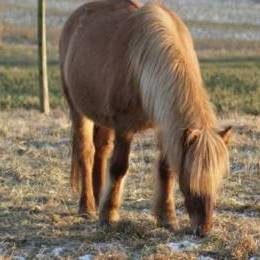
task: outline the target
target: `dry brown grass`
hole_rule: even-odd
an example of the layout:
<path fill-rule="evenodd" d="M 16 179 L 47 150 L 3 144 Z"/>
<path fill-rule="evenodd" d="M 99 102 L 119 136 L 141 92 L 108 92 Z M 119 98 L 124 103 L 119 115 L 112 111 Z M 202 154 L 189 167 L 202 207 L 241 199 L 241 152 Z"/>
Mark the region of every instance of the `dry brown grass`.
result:
<path fill-rule="evenodd" d="M 260 117 L 232 115 L 227 119 L 223 119 L 221 123 L 234 125 L 236 134 L 231 148 L 232 168 L 232 174 L 227 178 L 219 200 L 219 206 L 216 214 L 214 231 L 208 238 L 198 239 L 188 233 L 188 218 L 183 207 L 183 201 L 179 191 L 177 191 L 177 211 L 180 228 L 176 233 L 172 233 L 165 229 L 157 227 L 151 214 L 153 191 L 153 167 L 157 153 L 155 147 L 154 135 L 152 131 L 137 135 L 132 147 L 131 158 L 131 167 L 124 194 L 124 200 L 121 212 L 122 219 L 117 226 L 110 229 L 100 228 L 97 223 L 84 220 L 77 215 L 77 196 L 71 194 L 69 186 L 69 148 L 70 124 L 65 113 L 58 110 L 52 112 L 49 117 L 42 115 L 35 111 L 19 111 L 0 112 L 0 256 L 23 256 L 27 258 L 61 259 L 59 258 L 71 259 L 88 254 L 98 259 L 195 259 L 199 256 L 209 256 L 215 259 L 246 259 L 251 256 L 260 256 L 259 244 L 260 232 L 259 180 L 260 176 L 259 157 L 260 133 Z M 195 242 L 197 246 L 190 251 L 174 251 L 169 248 L 168 243 L 186 240 Z M 57 248 L 62 248 L 59 253 Z"/>
<path fill-rule="evenodd" d="M 3 42 L 10 44 L 23 44 L 36 45 L 37 43 L 37 27 L 28 26 L 20 25 L 22 26 L 12 24 L 10 23 L 5 22 L 0 24 L 0 40 Z M 58 46 L 61 28 L 57 27 L 53 26 L 55 27 L 49 27 L 47 33 L 48 44 L 54 46 Z"/>

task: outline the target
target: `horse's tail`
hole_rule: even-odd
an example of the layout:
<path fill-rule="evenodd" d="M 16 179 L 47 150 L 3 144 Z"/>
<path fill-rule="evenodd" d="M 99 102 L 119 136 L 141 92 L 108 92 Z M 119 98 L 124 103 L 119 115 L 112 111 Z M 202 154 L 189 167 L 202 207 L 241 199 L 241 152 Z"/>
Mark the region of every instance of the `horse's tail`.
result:
<path fill-rule="evenodd" d="M 72 135 L 71 141 L 72 139 L 72 146 L 71 144 L 72 149 L 71 154 L 71 165 L 70 184 L 73 192 L 78 192 L 79 190 L 79 182 L 80 178 L 79 169 L 79 159 L 78 148 L 77 137 L 72 125 L 71 135 Z M 73 105 L 67 89 L 65 85 L 63 88 L 65 97 L 66 97 L 68 104 L 70 108 L 71 118 L 72 118 L 73 109 Z"/>
<path fill-rule="evenodd" d="M 70 183 L 71 187 L 74 193 L 79 191 L 79 182 L 80 178 L 78 161 L 79 161 L 78 155 L 78 151 L 77 138 L 72 125 L 72 131 L 71 129 L 72 135 L 71 141 L 72 139 L 72 146 L 71 144 L 72 149 L 71 154 L 71 164 Z M 69 94 L 67 86 L 65 81 L 63 69 L 63 65 L 61 63 L 61 78 L 62 82 L 63 90 L 64 95 L 70 109 L 71 117 L 71 119 L 73 115 L 72 114 L 74 110 L 73 108 L 73 104 Z"/>
<path fill-rule="evenodd" d="M 186 147 L 186 151 L 184 151 L 182 170 L 180 177 L 181 186 L 187 191 L 199 196 L 214 196 L 216 193 L 225 173 L 228 173 L 229 169 L 229 158 L 227 148 L 224 142 L 220 136 L 213 131 L 209 130 L 193 130 L 193 133 L 190 133 L 186 139 L 184 146 Z"/>

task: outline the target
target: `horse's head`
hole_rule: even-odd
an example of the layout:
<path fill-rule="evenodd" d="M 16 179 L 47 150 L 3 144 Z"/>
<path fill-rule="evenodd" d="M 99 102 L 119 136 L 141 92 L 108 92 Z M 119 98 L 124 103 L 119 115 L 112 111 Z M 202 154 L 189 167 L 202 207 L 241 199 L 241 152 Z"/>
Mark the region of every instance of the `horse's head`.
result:
<path fill-rule="evenodd" d="M 184 148 L 180 178 L 180 186 L 185 198 L 185 205 L 189 214 L 192 228 L 197 235 L 204 236 L 211 230 L 213 210 L 215 206 L 216 198 L 216 193 L 223 177 L 229 171 L 229 157 L 226 145 L 229 139 L 231 132 L 231 127 L 228 128 L 218 133 L 218 132 L 211 130 L 194 130 L 186 129 L 184 136 Z"/>

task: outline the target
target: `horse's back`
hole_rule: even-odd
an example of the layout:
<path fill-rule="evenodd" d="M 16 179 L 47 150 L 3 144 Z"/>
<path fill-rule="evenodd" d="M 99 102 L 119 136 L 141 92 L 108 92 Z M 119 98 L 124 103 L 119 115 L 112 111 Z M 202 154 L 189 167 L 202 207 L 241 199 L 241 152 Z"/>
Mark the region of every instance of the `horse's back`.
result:
<path fill-rule="evenodd" d="M 105 1 L 99 1 L 85 4 L 76 10 L 70 17 L 66 23 L 61 36 L 60 45 L 60 57 L 63 76 L 67 90 L 66 90 L 77 109 L 82 111 L 83 113 L 87 112 L 90 117 L 95 117 L 95 114 L 101 114 L 97 111 L 109 110 L 102 108 L 107 92 L 106 79 L 103 75 L 106 68 L 106 61 L 110 51 L 111 40 L 115 32 L 123 20 L 128 18 L 131 13 L 138 7 L 138 4 L 129 0 L 107 0 Z"/>
<path fill-rule="evenodd" d="M 105 0 L 103 1 L 98 1 L 87 3 L 81 6 L 75 11 L 71 15 L 66 22 L 64 26 L 60 40 L 60 52 L 61 62 L 64 61 L 70 41 L 75 33 L 83 27 L 89 32 L 95 26 L 99 29 L 99 25 L 102 25 L 102 22 L 107 21 L 105 28 L 102 28 L 102 30 L 109 27 L 109 20 L 111 20 L 112 16 L 118 17 L 116 20 L 120 21 L 120 15 L 124 15 L 134 8 L 139 8 L 139 3 L 134 0 Z M 115 15 L 113 14 L 118 13 Z"/>

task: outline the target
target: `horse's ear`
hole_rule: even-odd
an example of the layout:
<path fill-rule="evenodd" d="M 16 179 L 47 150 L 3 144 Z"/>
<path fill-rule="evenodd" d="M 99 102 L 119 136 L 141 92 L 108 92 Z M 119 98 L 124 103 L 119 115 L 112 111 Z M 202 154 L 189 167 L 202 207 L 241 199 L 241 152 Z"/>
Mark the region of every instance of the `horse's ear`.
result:
<path fill-rule="evenodd" d="M 228 144 L 229 141 L 232 134 L 232 128 L 233 127 L 229 126 L 227 128 L 219 132 L 219 134 L 222 138 L 225 143 Z"/>
<path fill-rule="evenodd" d="M 189 146 L 192 145 L 199 136 L 201 133 L 202 132 L 198 129 L 195 129 L 187 128 L 184 133 L 185 143 L 185 145 Z"/>

